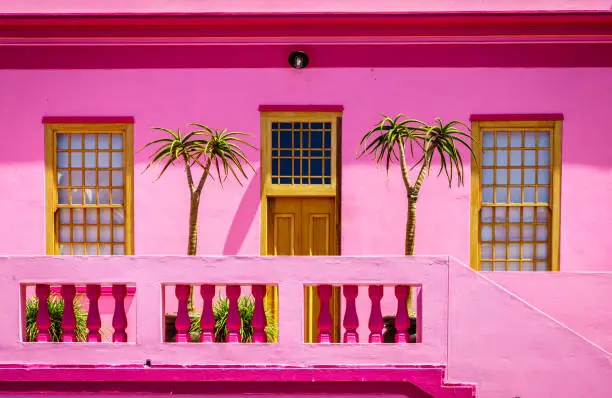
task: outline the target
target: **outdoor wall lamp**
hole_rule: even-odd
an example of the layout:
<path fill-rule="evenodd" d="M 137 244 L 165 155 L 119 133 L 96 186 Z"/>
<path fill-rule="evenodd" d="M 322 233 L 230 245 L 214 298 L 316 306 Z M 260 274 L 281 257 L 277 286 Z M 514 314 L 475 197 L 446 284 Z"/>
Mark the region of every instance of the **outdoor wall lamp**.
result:
<path fill-rule="evenodd" d="M 302 51 L 295 51 L 290 54 L 288 59 L 289 63 L 293 68 L 297 69 L 301 69 L 305 68 L 308 64 L 309 63 L 309 59 L 306 53 Z"/>

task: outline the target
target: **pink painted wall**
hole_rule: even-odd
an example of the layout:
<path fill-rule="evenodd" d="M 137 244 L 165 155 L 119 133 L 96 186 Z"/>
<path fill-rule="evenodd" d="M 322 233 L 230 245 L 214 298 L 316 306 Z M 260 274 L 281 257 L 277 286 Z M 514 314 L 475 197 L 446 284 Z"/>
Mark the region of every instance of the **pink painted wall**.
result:
<path fill-rule="evenodd" d="M 467 121 L 471 113 L 564 113 L 563 136 L 561 263 L 562 271 L 610 271 L 608 231 L 612 218 L 605 206 L 584 204 L 612 202 L 612 164 L 607 149 L 612 139 L 602 133 L 612 101 L 612 68 L 547 69 L 510 69 L 462 68 L 305 69 L 301 71 L 281 69 L 85 70 L 0 71 L 0 123 L 5 140 L 11 140 L 11 150 L 0 152 L 0 254 L 44 254 L 44 211 L 43 116 L 88 116 L 123 115 L 135 117 L 135 148 L 159 136 L 149 130 L 151 126 L 179 127 L 188 122 L 197 121 L 254 134 L 250 142 L 259 145 L 259 104 L 336 104 L 345 106 L 343 129 L 342 246 L 344 255 L 383 255 L 403 253 L 405 193 L 396 169 L 388 180 L 383 170 L 376 169 L 371 159 L 354 159 L 360 135 L 376 121 L 379 113 L 407 112 L 411 116 L 431 121 L 436 116 Z M 154 173 L 142 174 L 148 153 L 137 153 L 135 159 L 135 249 L 137 254 L 183 254 L 186 246 L 188 199 L 184 171 L 178 167 L 156 182 Z M 201 214 L 199 254 L 259 254 L 259 175 L 253 176 L 244 187 L 230 182 L 222 189 L 211 180 L 205 189 Z M 469 255 L 469 186 L 449 189 L 443 180 L 430 177 L 424 185 L 418 211 L 417 254 L 450 254 L 466 262 Z M 247 152 L 259 171 L 259 152 Z M 396 87 L 407 87 L 420 95 L 406 95 Z M 375 219 L 375 227 L 365 227 Z"/>
<path fill-rule="evenodd" d="M 612 311 L 609 306 L 601 303 L 608 303 L 612 289 L 612 273 L 585 273 L 564 272 L 560 273 L 531 273 L 527 274 L 507 273 L 485 273 L 484 275 L 556 319 L 607 351 L 612 353 Z"/>
<path fill-rule="evenodd" d="M 104 2 L 67 0 L 36 0 L 17 2 L 2 0 L 0 4 L 0 12 L 23 13 L 41 13 L 48 12 L 71 13 L 98 12 L 292 12 L 321 11 L 348 12 L 371 11 L 478 11 L 482 10 L 493 11 L 520 10 L 609 10 L 611 5 L 609 0 L 440 0 L 436 1 L 420 0 L 379 0 L 375 2 L 368 0 L 235 0 L 228 1 L 212 0 L 199 1 L 187 0 L 131 0 L 125 1 L 113 0 Z"/>

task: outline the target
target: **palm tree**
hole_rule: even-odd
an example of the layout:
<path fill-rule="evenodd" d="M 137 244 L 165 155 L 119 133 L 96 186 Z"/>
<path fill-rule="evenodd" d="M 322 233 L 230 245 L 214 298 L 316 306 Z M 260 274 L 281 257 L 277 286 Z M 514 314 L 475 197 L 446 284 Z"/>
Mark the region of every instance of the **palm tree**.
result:
<path fill-rule="evenodd" d="M 454 120 L 444 125 L 440 119 L 436 119 L 434 125 L 428 125 L 420 120 L 408 119 L 401 114 L 394 118 L 383 115 L 383 119 L 371 130 L 366 133 L 360 143 L 358 157 L 369 155 L 373 156 L 377 164 L 384 163 L 388 174 L 392 162 L 399 161 L 403 180 L 406 191 L 408 204 L 405 243 L 405 255 L 413 255 L 415 244 L 416 206 L 421 187 L 425 178 L 429 173 L 434 157 L 439 157 L 440 165 L 438 176 L 445 172 L 450 188 L 455 177 L 459 186 L 464 184 L 463 159 L 458 147 L 466 147 L 475 160 L 471 145 L 471 136 L 457 127 L 463 127 L 469 133 L 469 128 L 463 123 Z M 418 159 L 409 170 L 407 156 L 408 149 L 413 159 Z M 416 168 L 420 169 L 414 182 L 410 178 L 409 171 Z"/>

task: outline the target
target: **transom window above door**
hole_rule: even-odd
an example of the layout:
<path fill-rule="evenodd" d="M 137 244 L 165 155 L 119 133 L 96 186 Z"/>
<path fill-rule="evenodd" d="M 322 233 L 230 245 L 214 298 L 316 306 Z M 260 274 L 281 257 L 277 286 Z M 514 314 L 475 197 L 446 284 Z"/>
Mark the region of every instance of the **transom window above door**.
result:
<path fill-rule="evenodd" d="M 560 121 L 536 121 L 488 122 L 473 122 L 474 146 L 477 159 L 472 168 L 472 265 L 483 271 L 547 271 L 556 269 L 558 264 L 560 163 Z"/>
<path fill-rule="evenodd" d="M 132 125 L 76 124 L 46 124 L 47 197 L 48 209 L 47 248 L 48 254 L 65 255 L 113 255 L 132 254 L 132 230 L 131 223 L 132 203 L 131 182 L 132 174 Z"/>

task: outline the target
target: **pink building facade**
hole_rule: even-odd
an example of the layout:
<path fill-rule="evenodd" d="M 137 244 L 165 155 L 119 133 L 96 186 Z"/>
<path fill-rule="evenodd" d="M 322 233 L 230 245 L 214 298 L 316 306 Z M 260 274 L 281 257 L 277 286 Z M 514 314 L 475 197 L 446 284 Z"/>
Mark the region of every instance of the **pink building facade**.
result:
<path fill-rule="evenodd" d="M 314 395 L 440 397 L 608 397 L 612 395 L 612 313 L 606 303 L 612 283 L 609 230 L 612 218 L 605 205 L 612 199 L 612 175 L 605 128 L 612 98 L 612 18 L 610 1 L 403 1 L 177 2 L 147 1 L 88 3 L 65 1 L 20 3 L 0 2 L 0 124 L 6 144 L 0 154 L 0 318 L 0 395 L 55 393 L 79 396 L 98 392 L 115 396 L 184 394 L 241 395 L 254 392 L 263 396 Z M 269 258 L 267 220 L 273 209 L 266 182 L 265 135 L 274 132 L 265 115 L 283 113 L 312 124 L 332 118 L 336 163 L 334 171 L 338 250 L 329 250 L 326 257 Z M 60 167 L 61 140 L 47 141 L 53 125 L 95 126 L 80 132 L 84 157 L 88 135 L 95 136 L 96 151 L 123 155 L 121 169 L 108 168 L 109 179 L 122 178 L 125 183 L 99 188 L 123 196 L 126 218 L 109 224 L 113 243 L 98 246 L 133 256 L 50 258 L 49 230 L 64 224 L 49 217 L 49 197 L 62 190 L 49 192 L 49 167 Z M 416 257 L 403 257 L 406 198 L 398 168 L 388 175 L 370 159 L 356 157 L 361 137 L 380 119 L 380 113 L 425 119 L 461 120 L 478 132 L 478 163 L 466 162 L 466 184 L 449 189 L 445 178 L 427 177 L 418 204 Z M 259 149 L 246 151 L 255 168 L 246 184 L 207 182 L 201 202 L 198 259 L 185 258 L 189 196 L 182 167 L 172 168 L 160 179 L 145 169 L 150 151 L 137 151 L 160 134 L 151 127 L 183 128 L 190 121 L 252 134 L 247 140 Z M 278 342 L 265 344 L 164 343 L 164 314 L 180 312 L 184 303 L 176 298 L 174 285 L 216 285 L 218 293 L 240 284 L 244 296 L 258 286 L 277 286 Z M 25 300 L 45 285 L 73 286 L 86 297 L 87 286 L 101 286 L 100 309 L 104 343 L 25 342 Z M 360 286 L 355 301 L 355 326 L 350 295 L 340 299 L 340 335 L 355 331 L 361 341 L 330 344 L 305 343 L 304 286 Z M 416 343 L 368 344 L 377 303 L 371 293 L 384 284 L 380 315 L 402 316 L 395 287 L 415 287 Z M 104 125 L 125 125 L 131 138 L 115 148 L 112 133 L 94 129 Z M 512 202 L 514 153 L 519 155 L 516 170 L 533 170 L 535 182 L 523 171 L 518 202 Z M 294 50 L 306 53 L 310 62 L 305 69 L 292 68 L 287 59 Z M 516 243 L 512 239 L 512 206 L 521 210 Z M 197 287 L 195 305 L 202 310 L 206 299 Z M 508 219 L 484 213 L 502 210 Z M 487 169 L 495 175 L 494 183 L 486 182 Z M 127 343 L 114 335 L 126 331 Z M 91 296 L 85 307 L 91 318 Z M 102 241 L 104 223 L 96 232 Z M 501 200 L 500 185 L 509 197 Z"/>

